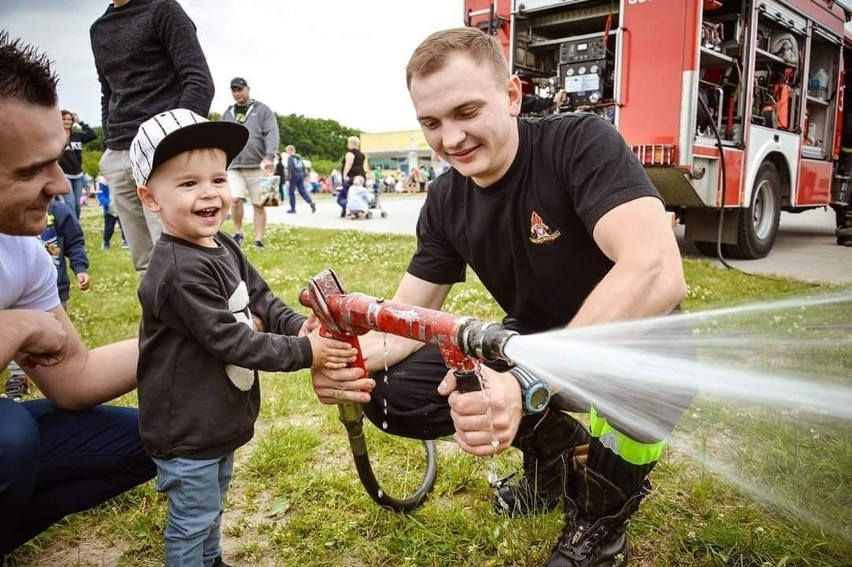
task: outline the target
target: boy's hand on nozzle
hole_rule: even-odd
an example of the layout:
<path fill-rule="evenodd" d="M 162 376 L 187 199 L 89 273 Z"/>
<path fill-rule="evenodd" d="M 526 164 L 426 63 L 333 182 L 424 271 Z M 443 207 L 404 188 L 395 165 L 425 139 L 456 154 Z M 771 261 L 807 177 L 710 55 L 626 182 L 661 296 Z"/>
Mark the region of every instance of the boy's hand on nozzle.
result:
<path fill-rule="evenodd" d="M 303 324 L 297 336 L 301 337 L 306 336 L 310 333 L 316 329 L 320 328 L 320 323 L 318 319 L 315 314 L 311 313 L 307 320 Z"/>
<path fill-rule="evenodd" d="M 77 274 L 78 286 L 81 291 L 87 291 L 90 287 L 90 277 L 87 272 L 82 272 Z"/>
<path fill-rule="evenodd" d="M 317 368 L 321 367 L 333 369 L 345 368 L 349 363 L 354 362 L 356 358 L 357 350 L 347 342 L 341 341 L 331 338 L 321 336 L 318 327 L 307 335 L 310 341 L 313 357 L 312 368 Z"/>

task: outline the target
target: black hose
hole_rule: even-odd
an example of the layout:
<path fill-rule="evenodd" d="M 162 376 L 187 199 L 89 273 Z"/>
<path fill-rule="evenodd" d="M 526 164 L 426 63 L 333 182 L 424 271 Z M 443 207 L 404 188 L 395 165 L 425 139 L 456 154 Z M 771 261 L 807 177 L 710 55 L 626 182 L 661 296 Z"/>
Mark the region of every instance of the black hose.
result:
<path fill-rule="evenodd" d="M 710 120 L 710 126 L 714 134 L 720 153 L 720 167 L 721 185 L 722 193 L 721 197 L 722 203 L 721 202 L 716 245 L 717 257 L 722 264 L 728 269 L 735 269 L 723 257 L 721 244 L 724 221 L 726 194 L 726 171 L 724 149 L 715 121 Z M 707 115 L 713 117 L 706 102 L 699 95 L 698 101 Z"/>
<path fill-rule="evenodd" d="M 411 511 L 423 504 L 434 486 L 437 475 L 436 450 L 435 442 L 431 440 L 424 441 L 427 465 L 423 480 L 418 489 L 410 497 L 399 499 L 388 495 L 381 487 L 373 471 L 369 458 L 368 451 L 363 429 L 363 419 L 364 415 L 360 405 L 356 403 L 347 403 L 338 405 L 341 421 L 346 429 L 357 472 L 361 482 L 371 499 L 381 507 L 396 512 L 406 512 Z"/>

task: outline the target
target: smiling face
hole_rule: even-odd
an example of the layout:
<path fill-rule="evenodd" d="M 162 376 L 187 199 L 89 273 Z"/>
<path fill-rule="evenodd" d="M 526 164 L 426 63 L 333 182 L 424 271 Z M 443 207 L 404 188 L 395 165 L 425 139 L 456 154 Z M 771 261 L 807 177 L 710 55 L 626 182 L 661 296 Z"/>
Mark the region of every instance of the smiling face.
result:
<path fill-rule="evenodd" d="M 487 187 L 498 181 L 509 168 L 516 154 L 518 145 L 518 131 L 516 118 L 519 113 L 522 94 L 518 77 L 502 78 L 491 65 L 478 63 L 467 55 L 457 52 L 449 56 L 441 68 L 425 76 L 412 76 L 409 87 L 410 95 L 427 144 L 439 155 L 465 176 L 470 177 L 481 187 Z"/>
<path fill-rule="evenodd" d="M 42 107 L 18 100 L 5 98 L 1 100 L 4 111 L 0 114 L 0 232 L 12 235 L 38 235 L 45 229 L 48 205 L 58 195 L 68 194 L 70 187 L 58 162 L 64 150 L 66 139 L 59 108 L 53 107 Z"/>
<path fill-rule="evenodd" d="M 217 246 L 213 238 L 226 218 L 231 202 L 226 169 L 226 153 L 218 149 L 200 149 L 182 153 L 166 161 L 157 167 L 148 180 L 148 185 L 139 187 L 138 193 L 144 205 L 159 216 L 165 233 L 201 246 L 210 247 Z"/>

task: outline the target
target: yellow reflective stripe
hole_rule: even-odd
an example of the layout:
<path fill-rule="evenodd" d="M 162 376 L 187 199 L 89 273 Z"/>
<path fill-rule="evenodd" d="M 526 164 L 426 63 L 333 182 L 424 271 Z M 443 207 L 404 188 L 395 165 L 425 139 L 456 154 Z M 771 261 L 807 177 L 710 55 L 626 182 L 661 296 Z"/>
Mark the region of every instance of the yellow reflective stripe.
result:
<path fill-rule="evenodd" d="M 852 147 L 850 147 L 842 146 L 841 149 L 842 152 L 847 153 L 852 153 Z"/>
<path fill-rule="evenodd" d="M 634 465 L 644 465 L 653 463 L 659 460 L 666 444 L 664 440 L 655 443 L 649 444 L 639 442 L 618 431 L 609 424 L 606 418 L 598 416 L 596 409 L 592 406 L 589 415 L 589 421 L 591 436 L 598 439 L 600 443 L 608 448 L 624 460 Z"/>

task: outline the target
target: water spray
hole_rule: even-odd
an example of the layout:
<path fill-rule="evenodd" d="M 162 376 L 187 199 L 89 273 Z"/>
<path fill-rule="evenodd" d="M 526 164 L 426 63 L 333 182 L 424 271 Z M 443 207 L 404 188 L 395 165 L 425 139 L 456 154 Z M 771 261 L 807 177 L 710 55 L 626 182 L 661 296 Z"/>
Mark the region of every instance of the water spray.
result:
<path fill-rule="evenodd" d="M 355 360 L 350 366 L 366 369 L 357 337 L 371 331 L 378 331 L 437 345 L 448 367 L 455 372 L 458 391 L 464 393 L 483 389 L 476 371 L 481 361 L 501 361 L 512 364 L 505 351 L 507 342 L 518 333 L 505 329 L 499 324 L 392 301 L 359 293 L 346 293 L 337 275 L 331 270 L 325 270 L 310 280 L 299 296 L 300 303 L 314 312 L 320 322 L 322 334 L 351 344 L 358 352 Z M 400 499 L 389 496 L 380 486 L 373 472 L 363 431 L 364 410 L 357 402 L 346 402 L 338 405 L 340 419 L 346 429 L 359 477 L 371 498 L 382 507 L 395 511 L 411 511 L 423 503 L 434 485 L 437 470 L 434 441 L 425 441 L 427 469 L 420 487 L 409 497 Z"/>

